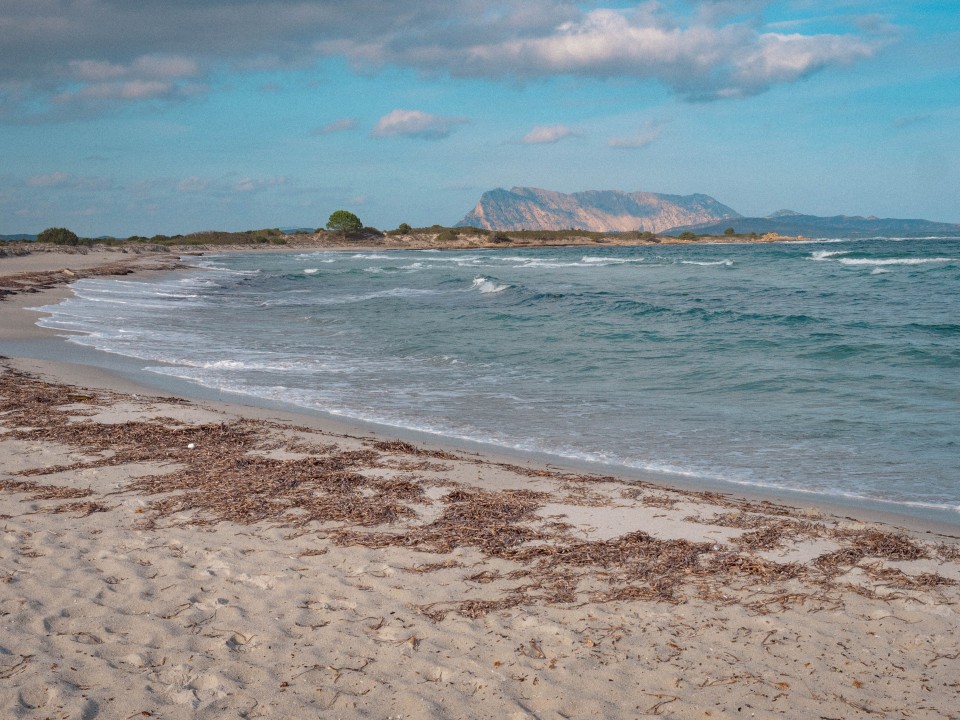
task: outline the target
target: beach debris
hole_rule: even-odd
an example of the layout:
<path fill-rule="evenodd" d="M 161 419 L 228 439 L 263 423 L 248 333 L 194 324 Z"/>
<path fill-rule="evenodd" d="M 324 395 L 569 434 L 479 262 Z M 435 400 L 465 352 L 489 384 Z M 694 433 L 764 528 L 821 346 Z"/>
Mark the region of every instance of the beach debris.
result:
<path fill-rule="evenodd" d="M 357 546 L 386 551 L 393 548 L 437 555 L 439 560 L 398 567 L 412 573 L 443 572 L 452 589 L 449 598 L 414 608 L 436 622 L 452 612 L 470 618 L 530 605 L 623 602 L 681 603 L 693 596 L 721 605 L 740 604 L 752 614 L 763 615 L 805 605 L 812 609 L 842 607 L 844 593 L 855 593 L 881 601 L 936 593 L 958 583 L 940 573 L 888 566 L 886 562 L 935 559 L 943 563 L 960 560 L 956 544 L 924 544 L 901 533 L 870 526 L 844 526 L 772 503 L 741 500 L 720 493 L 665 489 L 608 477 L 488 463 L 479 458 L 423 449 L 408 443 L 364 440 L 346 447 L 334 442 L 307 442 L 309 429 L 241 418 L 195 424 L 156 414 L 156 407 L 185 401 L 89 390 L 44 381 L 0 361 L 0 422 L 6 439 L 70 448 L 72 463 L 24 469 L 0 481 L 0 490 L 43 505 L 32 512 L 74 512 L 86 516 L 115 509 L 90 489 L 43 483 L 33 478 L 148 462 L 164 469 L 136 477 L 110 494 L 128 495 L 140 529 L 149 530 L 171 525 L 211 526 L 223 523 L 289 528 L 294 536 L 310 534 L 317 539 L 299 558 L 323 557 L 335 546 Z M 694 542 L 633 531 L 613 538 L 584 540 L 572 526 L 540 511 L 557 503 L 595 507 L 627 503 L 674 512 L 679 502 L 715 508 L 713 517 L 687 516 L 683 521 L 738 530 L 723 541 Z M 474 487 L 452 479 L 450 466 L 476 464 L 519 481 L 536 480 L 536 489 Z M 98 422 L 93 415 L 78 417 L 74 403 L 80 398 L 91 406 L 136 402 L 154 411 L 121 423 Z M 780 562 L 759 553 L 814 539 L 828 541 L 829 549 L 804 562 Z M 538 639 L 522 646 L 528 658 L 541 652 Z"/>

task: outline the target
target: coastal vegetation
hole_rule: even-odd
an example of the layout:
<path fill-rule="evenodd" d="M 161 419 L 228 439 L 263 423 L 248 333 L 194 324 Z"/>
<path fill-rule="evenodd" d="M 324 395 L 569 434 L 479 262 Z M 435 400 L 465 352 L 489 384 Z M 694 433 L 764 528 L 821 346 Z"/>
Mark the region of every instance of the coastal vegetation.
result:
<path fill-rule="evenodd" d="M 327 230 L 340 233 L 344 236 L 358 232 L 363 228 L 363 224 L 358 216 L 346 210 L 337 210 L 331 214 L 326 225 Z"/>
<path fill-rule="evenodd" d="M 37 240 L 41 242 L 62 245 L 78 245 L 80 241 L 79 237 L 69 229 L 61 227 L 52 227 L 46 229 L 39 234 Z"/>
<path fill-rule="evenodd" d="M 85 238 L 66 228 L 47 228 L 33 240 L 9 240 L 4 242 L 0 257 L 52 245 L 71 248 L 75 252 L 85 252 L 96 246 L 123 252 L 166 252 L 179 249 L 186 252 L 220 249 L 335 247 L 377 247 L 386 249 L 427 248 L 539 247 L 571 245 L 621 245 L 674 244 L 704 242 L 766 242 L 797 239 L 776 234 L 739 233 L 730 227 L 721 235 L 703 234 L 687 231 L 674 236 L 642 230 L 626 232 L 600 232 L 571 228 L 559 230 L 491 230 L 475 227 L 434 225 L 418 228 L 402 222 L 396 229 L 383 232 L 374 227 L 364 226 L 359 217 L 344 209 L 331 214 L 325 228 L 287 230 L 268 228 L 233 231 L 206 230 L 184 234 L 133 235 L 126 238 L 105 237 Z"/>

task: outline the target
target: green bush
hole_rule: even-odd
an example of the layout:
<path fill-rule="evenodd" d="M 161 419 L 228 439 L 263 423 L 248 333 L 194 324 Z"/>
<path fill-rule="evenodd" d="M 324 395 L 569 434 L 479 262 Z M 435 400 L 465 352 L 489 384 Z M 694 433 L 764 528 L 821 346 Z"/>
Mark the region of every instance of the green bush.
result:
<path fill-rule="evenodd" d="M 80 244 L 80 238 L 73 232 L 66 228 L 58 227 L 52 227 L 44 230 L 39 234 L 37 240 L 43 243 L 49 243 L 61 245 L 68 245 L 75 246 Z"/>

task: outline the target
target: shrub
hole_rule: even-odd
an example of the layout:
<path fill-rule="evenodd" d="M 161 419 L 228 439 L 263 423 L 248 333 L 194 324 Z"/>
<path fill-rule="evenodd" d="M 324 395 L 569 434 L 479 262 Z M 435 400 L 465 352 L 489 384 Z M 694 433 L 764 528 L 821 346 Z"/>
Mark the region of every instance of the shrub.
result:
<path fill-rule="evenodd" d="M 454 228 L 444 228 L 437 236 L 437 240 L 447 242 L 456 241 L 459 237 L 459 231 Z"/>
<path fill-rule="evenodd" d="M 411 233 L 412 229 L 410 225 L 406 223 L 401 223 L 397 229 L 399 234 L 406 235 Z"/>
<path fill-rule="evenodd" d="M 39 242 L 56 244 L 61 245 L 70 245 L 75 246 L 80 244 L 80 240 L 78 236 L 67 228 L 57 227 L 52 227 L 44 230 L 39 234 L 37 239 Z"/>

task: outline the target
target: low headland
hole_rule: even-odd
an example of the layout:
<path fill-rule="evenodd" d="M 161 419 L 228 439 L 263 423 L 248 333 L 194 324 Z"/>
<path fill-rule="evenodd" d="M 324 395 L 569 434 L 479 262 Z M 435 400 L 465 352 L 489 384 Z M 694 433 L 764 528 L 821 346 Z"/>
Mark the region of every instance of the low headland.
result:
<path fill-rule="evenodd" d="M 450 447 L 408 442 L 323 418 L 159 392 L 128 377 L 76 362 L 69 345 L 35 324 L 35 308 L 69 294 L 68 283 L 86 276 L 130 276 L 176 269 L 183 252 L 357 246 L 358 239 L 266 233 L 238 243 L 233 236 L 54 246 L 3 244 L 0 269 L 0 606 L 5 635 L 0 643 L 0 714 L 4 717 L 230 717 L 513 718 L 956 717 L 960 696 L 955 667 L 960 654 L 960 541 L 950 529 L 916 522 L 909 528 L 882 516 L 650 483 Z M 422 241 L 461 247 L 501 246 L 482 233 L 442 240 L 426 232 Z M 13 352 L 36 340 L 63 348 L 53 361 Z M 415 247 L 402 237 L 383 235 L 370 247 Z"/>
<path fill-rule="evenodd" d="M 716 235 L 685 232 L 675 236 L 644 231 L 630 232 L 594 232 L 577 229 L 496 231 L 470 227 L 446 227 L 438 225 L 415 229 L 404 224 L 397 229 L 384 232 L 368 226 L 352 232 L 329 231 L 322 229 L 288 232 L 272 228 L 236 232 L 208 231 L 177 235 L 132 236 L 128 238 L 81 238 L 71 234 L 59 242 L 9 241 L 0 244 L 0 258 L 39 252 L 60 252 L 64 248 L 73 248 L 77 252 L 96 249 L 132 254 L 160 252 L 187 253 L 202 251 L 241 251 L 269 249 L 443 249 L 447 250 L 576 246 L 618 246 L 701 243 L 763 243 L 805 240 L 802 236 L 784 236 L 777 233 L 738 233 L 732 231 Z"/>

